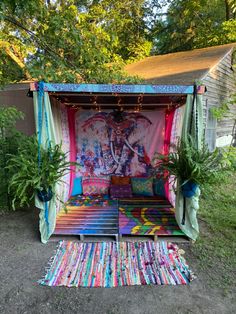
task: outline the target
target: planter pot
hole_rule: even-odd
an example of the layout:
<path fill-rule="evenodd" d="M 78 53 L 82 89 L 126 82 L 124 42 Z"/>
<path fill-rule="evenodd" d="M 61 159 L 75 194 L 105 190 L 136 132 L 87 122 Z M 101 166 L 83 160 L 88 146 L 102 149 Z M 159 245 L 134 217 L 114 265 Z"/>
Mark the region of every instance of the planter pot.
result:
<path fill-rule="evenodd" d="M 48 190 L 42 189 L 44 190 L 38 190 L 37 193 L 38 198 L 43 202 L 47 202 L 51 200 L 53 196 L 53 193 L 50 187 Z"/>
<path fill-rule="evenodd" d="M 199 185 L 193 182 L 189 181 L 183 185 L 182 186 L 182 193 L 184 197 L 190 198 L 194 196 L 196 192 L 198 186 Z"/>

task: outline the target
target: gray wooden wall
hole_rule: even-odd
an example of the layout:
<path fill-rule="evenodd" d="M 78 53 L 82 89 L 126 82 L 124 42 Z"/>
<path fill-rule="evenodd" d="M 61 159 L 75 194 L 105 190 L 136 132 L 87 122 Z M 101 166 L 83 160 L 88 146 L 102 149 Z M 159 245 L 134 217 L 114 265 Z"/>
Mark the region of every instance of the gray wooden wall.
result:
<path fill-rule="evenodd" d="M 34 111 L 33 104 L 33 98 L 30 98 L 26 95 L 29 89 L 29 83 L 21 83 L 17 84 L 12 84 L 7 86 L 2 90 L 0 90 L 0 106 L 14 106 L 25 114 L 25 119 L 23 120 L 19 120 L 17 123 L 17 128 L 18 130 L 23 132 L 27 135 L 31 135 L 36 132 L 35 131 Z"/>
<path fill-rule="evenodd" d="M 204 101 L 204 121 L 207 125 L 208 112 L 208 108 L 212 106 L 220 106 L 224 102 L 228 101 L 231 97 L 231 95 L 236 93 L 236 73 L 233 69 L 232 62 L 232 58 L 233 50 L 231 50 L 209 73 L 202 79 L 202 83 L 207 87 L 207 91 L 203 97 Z M 216 122 L 216 133 L 215 131 L 216 138 L 218 138 L 229 135 L 232 135 L 232 131 L 235 119 L 236 119 L 236 103 L 231 108 L 231 110 L 229 114 L 221 120 Z"/>

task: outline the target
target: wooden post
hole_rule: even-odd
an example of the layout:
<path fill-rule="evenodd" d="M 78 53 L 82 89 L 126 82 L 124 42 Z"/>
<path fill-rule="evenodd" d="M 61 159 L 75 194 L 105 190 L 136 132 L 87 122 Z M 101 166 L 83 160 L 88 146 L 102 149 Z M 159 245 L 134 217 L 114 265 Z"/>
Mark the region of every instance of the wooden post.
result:
<path fill-rule="evenodd" d="M 84 239 L 84 235 L 80 234 L 80 241 L 82 241 L 83 243 Z"/>
<path fill-rule="evenodd" d="M 154 242 L 157 242 L 158 240 L 158 236 L 156 235 L 154 235 Z"/>

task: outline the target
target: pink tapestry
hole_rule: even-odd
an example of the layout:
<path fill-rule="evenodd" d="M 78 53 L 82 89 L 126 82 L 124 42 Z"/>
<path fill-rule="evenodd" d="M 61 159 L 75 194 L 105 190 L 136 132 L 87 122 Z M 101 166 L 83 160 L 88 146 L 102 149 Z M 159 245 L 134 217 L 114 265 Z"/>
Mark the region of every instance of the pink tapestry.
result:
<path fill-rule="evenodd" d="M 163 153 L 165 132 L 165 110 L 159 110 L 147 112 L 143 111 L 138 113 L 110 111 L 98 112 L 81 110 L 76 113 L 75 119 L 76 147 L 77 154 L 76 159 L 79 165 L 76 170 L 76 176 L 97 176 L 113 174 L 120 175 L 140 176 L 149 174 L 151 170 L 151 160 L 155 152 Z"/>
<path fill-rule="evenodd" d="M 67 108 L 68 120 L 69 131 L 70 145 L 70 162 L 75 162 L 76 160 L 76 144 L 75 125 L 75 116 L 76 112 L 74 108 Z M 69 195 L 71 195 L 73 187 L 73 185 L 75 174 L 75 166 L 73 165 L 71 165 L 70 178 L 70 186 Z"/>

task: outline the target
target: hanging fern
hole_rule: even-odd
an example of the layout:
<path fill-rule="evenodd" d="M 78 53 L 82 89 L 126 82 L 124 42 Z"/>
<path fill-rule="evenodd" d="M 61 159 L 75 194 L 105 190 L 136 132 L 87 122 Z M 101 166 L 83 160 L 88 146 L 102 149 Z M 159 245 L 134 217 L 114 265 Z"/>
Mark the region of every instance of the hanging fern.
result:
<path fill-rule="evenodd" d="M 205 183 L 210 182 L 217 174 L 221 166 L 221 154 L 219 150 L 215 150 L 213 153 L 209 151 L 207 146 L 204 142 L 201 149 L 197 149 L 194 141 L 192 137 L 188 137 L 187 141 L 179 140 L 177 144 L 174 148 L 175 151 L 170 153 L 166 156 L 165 155 L 157 154 L 155 158 L 159 160 L 158 166 L 157 167 L 158 169 L 167 170 L 170 175 L 174 176 L 179 179 L 182 185 L 190 181 L 197 184 L 201 185 Z"/>
<path fill-rule="evenodd" d="M 15 208 L 15 204 L 19 204 L 19 206 L 28 206 L 38 191 L 47 190 L 50 188 L 55 194 L 55 187 L 56 183 L 61 182 L 64 175 L 70 171 L 70 167 L 72 163 L 66 161 L 67 154 L 61 150 L 61 145 L 48 145 L 48 149 L 44 149 L 41 145 L 40 150 L 40 163 L 38 159 L 38 142 L 35 136 L 26 139 L 26 141 L 22 143 L 18 149 L 18 155 L 11 155 L 7 167 L 10 174 L 9 187 L 9 192 L 13 197 L 13 208 Z"/>

